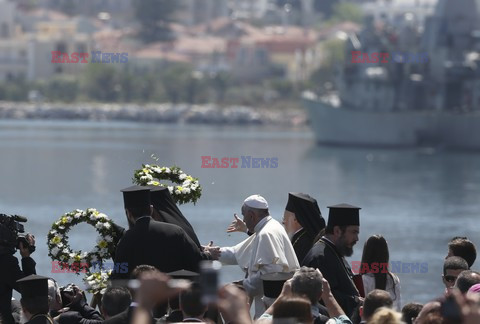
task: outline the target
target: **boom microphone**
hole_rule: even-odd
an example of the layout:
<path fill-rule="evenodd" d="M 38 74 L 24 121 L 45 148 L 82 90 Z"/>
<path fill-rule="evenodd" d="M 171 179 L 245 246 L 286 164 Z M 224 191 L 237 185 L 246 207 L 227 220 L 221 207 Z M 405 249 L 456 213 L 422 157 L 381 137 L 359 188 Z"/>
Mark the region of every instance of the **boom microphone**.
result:
<path fill-rule="evenodd" d="M 27 222 L 27 218 L 23 216 L 19 215 L 12 215 L 12 218 L 17 221 L 20 222 Z"/>

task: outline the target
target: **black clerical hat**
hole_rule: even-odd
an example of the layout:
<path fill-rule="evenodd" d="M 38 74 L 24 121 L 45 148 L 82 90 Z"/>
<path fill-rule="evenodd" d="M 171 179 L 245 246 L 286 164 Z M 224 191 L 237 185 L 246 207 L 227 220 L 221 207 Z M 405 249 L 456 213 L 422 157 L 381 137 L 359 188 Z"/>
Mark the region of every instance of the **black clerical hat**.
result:
<path fill-rule="evenodd" d="M 183 277 L 181 278 L 188 277 L 194 277 L 199 276 L 199 273 L 183 269 L 181 270 L 179 270 L 167 273 L 167 275 L 172 276 L 170 277 L 176 278 Z"/>
<path fill-rule="evenodd" d="M 168 188 L 160 186 L 149 186 L 151 196 L 151 200 L 154 205 L 156 204 L 160 204 L 162 202 L 166 199 L 171 198 L 170 192 L 169 192 Z"/>
<path fill-rule="evenodd" d="M 150 197 L 150 187 L 140 186 L 135 185 L 121 190 L 123 194 L 125 208 L 139 208 L 147 206 L 150 206 L 151 202 Z"/>
<path fill-rule="evenodd" d="M 359 213 L 360 207 L 353 206 L 348 204 L 343 203 L 338 205 L 328 206 L 329 210 L 329 214 L 328 225 L 329 227 L 338 226 L 344 226 L 353 225 L 360 226 L 359 219 Z"/>
<path fill-rule="evenodd" d="M 294 213 L 297 220 L 303 228 L 313 236 L 317 235 L 319 231 L 325 228 L 325 221 L 322 216 L 316 200 L 307 194 L 290 192 L 289 195 L 287 204 L 285 208 L 288 211 Z"/>
<path fill-rule="evenodd" d="M 49 278 L 37 275 L 30 275 L 16 281 L 18 285 L 22 298 L 39 297 L 48 297 L 48 280 Z"/>

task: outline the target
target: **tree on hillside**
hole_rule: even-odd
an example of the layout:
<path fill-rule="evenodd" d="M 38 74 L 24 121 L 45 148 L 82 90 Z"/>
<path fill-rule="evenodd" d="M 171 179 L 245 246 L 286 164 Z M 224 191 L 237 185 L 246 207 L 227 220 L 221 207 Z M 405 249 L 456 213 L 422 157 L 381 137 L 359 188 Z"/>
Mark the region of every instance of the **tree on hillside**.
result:
<path fill-rule="evenodd" d="M 345 41 L 338 39 L 332 39 L 322 44 L 322 51 L 324 52 L 325 58 L 321 65 L 311 76 L 309 82 L 310 86 L 317 92 L 321 93 L 324 89 L 324 85 L 327 83 L 334 84 L 335 74 L 335 70 L 338 64 L 342 64 L 345 59 Z"/>
<path fill-rule="evenodd" d="M 361 24 L 363 21 L 363 14 L 361 8 L 357 4 L 350 2 L 341 2 L 343 3 L 338 3 L 333 6 L 333 15 L 330 19 L 338 22 L 345 21 L 349 21 Z"/>
<path fill-rule="evenodd" d="M 82 87 L 85 94 L 91 99 L 96 101 L 113 102 L 118 99 L 118 95 L 121 89 L 118 82 L 118 71 L 113 67 L 106 64 L 94 63 L 89 63 L 82 76 L 83 78 L 83 82 Z"/>
<path fill-rule="evenodd" d="M 172 34 L 168 25 L 173 21 L 173 15 L 179 7 L 178 1 L 166 0 L 133 0 L 133 6 L 135 11 L 135 15 L 141 27 L 140 33 L 139 35 L 144 42 L 149 43 L 157 41 L 163 41 L 173 39 Z"/>
<path fill-rule="evenodd" d="M 168 101 L 175 103 L 186 101 L 186 97 L 194 98 L 196 94 L 191 92 L 196 90 L 192 88 L 192 74 L 193 70 L 191 66 L 187 64 L 179 63 L 173 63 L 162 71 L 160 78 L 164 88 Z M 187 94 L 188 91 L 191 94 Z"/>

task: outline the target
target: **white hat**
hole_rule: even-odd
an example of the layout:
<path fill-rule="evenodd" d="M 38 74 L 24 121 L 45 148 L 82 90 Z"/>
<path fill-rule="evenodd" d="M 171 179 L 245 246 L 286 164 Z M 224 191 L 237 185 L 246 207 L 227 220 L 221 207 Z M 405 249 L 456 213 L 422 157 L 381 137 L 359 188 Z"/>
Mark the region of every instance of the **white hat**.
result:
<path fill-rule="evenodd" d="M 251 195 L 244 200 L 244 204 L 249 207 L 259 209 L 268 209 L 268 204 L 266 200 L 262 196 L 258 195 Z"/>

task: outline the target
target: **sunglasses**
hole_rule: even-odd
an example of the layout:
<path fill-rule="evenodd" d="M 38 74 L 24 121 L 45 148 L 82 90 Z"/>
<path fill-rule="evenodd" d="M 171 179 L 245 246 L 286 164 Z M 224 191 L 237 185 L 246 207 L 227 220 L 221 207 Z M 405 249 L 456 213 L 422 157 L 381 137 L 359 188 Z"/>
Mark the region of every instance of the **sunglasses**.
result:
<path fill-rule="evenodd" d="M 452 283 L 450 282 L 455 282 L 457 278 L 456 276 L 449 275 L 445 275 L 444 277 L 445 281 L 449 282 Z"/>

